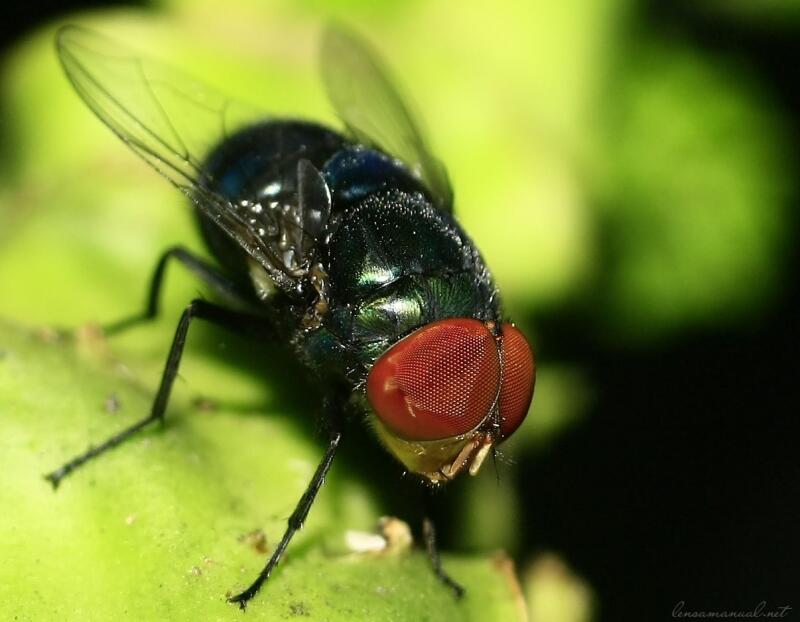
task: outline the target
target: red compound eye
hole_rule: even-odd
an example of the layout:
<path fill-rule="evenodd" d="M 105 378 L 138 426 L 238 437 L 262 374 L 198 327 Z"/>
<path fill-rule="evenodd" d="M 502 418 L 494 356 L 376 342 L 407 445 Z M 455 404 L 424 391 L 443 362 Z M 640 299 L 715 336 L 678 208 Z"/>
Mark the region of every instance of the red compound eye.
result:
<path fill-rule="evenodd" d="M 400 437 L 407 440 L 432 440 L 448 438 L 468 432 L 478 426 L 488 415 L 497 395 L 500 371 L 498 350 L 493 336 L 483 323 L 474 319 L 446 319 L 426 325 L 400 341 L 380 357 L 373 367 L 367 380 L 367 397 L 375 413 L 384 425 Z"/>
<path fill-rule="evenodd" d="M 503 377 L 499 401 L 501 422 L 500 427 L 501 439 L 507 438 L 520 426 L 527 414 L 532 399 L 535 380 L 535 365 L 532 351 L 525 337 L 520 331 L 510 324 L 504 323 L 502 327 L 503 340 L 502 344 L 503 354 Z"/>

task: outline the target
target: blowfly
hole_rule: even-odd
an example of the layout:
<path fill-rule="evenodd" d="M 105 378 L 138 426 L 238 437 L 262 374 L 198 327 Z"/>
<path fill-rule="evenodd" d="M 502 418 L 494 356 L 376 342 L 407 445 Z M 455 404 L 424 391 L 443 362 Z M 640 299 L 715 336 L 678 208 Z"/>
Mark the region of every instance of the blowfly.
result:
<path fill-rule="evenodd" d="M 328 448 L 290 518 L 282 539 L 251 586 L 229 599 L 244 608 L 261 588 L 305 519 L 340 447 L 343 414 L 358 411 L 385 449 L 424 484 L 438 486 L 467 471 L 474 476 L 493 449 L 516 431 L 528 412 L 535 380 L 534 357 L 526 338 L 503 314 L 497 287 L 479 252 L 453 215 L 453 195 L 445 169 L 429 150 L 418 125 L 376 55 L 358 36 L 340 27 L 326 27 L 321 42 L 321 73 L 327 95 L 344 127 L 340 131 L 306 120 L 273 118 L 84 28 L 68 25 L 59 31 L 56 50 L 67 77 L 83 101 L 121 140 L 190 199 L 202 235 L 216 261 L 213 265 L 178 246 L 166 250 L 156 264 L 145 311 L 108 327 L 110 334 L 156 317 L 164 267 L 175 260 L 213 288 L 221 303 L 193 299 L 182 313 L 150 415 L 45 476 L 55 487 L 72 471 L 164 417 L 190 324 L 198 318 L 235 331 L 256 328 L 261 336 L 285 343 L 324 390 L 323 416 L 329 435 Z M 435 574 L 459 596 L 464 590 L 440 568 L 432 523 L 424 530 Z"/>

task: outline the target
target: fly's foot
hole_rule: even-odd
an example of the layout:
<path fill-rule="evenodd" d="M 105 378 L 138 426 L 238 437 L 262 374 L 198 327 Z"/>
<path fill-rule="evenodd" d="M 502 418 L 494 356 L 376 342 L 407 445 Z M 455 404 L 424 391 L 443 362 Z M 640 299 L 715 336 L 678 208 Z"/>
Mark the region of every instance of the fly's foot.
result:
<path fill-rule="evenodd" d="M 245 611 L 248 603 L 254 594 L 249 593 L 249 590 L 248 590 L 235 596 L 228 597 L 226 602 L 238 604 L 240 610 Z"/>

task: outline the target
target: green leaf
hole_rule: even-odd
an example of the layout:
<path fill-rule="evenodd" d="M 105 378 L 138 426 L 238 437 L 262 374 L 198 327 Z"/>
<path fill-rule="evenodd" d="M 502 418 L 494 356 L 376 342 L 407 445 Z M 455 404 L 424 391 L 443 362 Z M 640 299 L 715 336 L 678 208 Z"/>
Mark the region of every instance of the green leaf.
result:
<path fill-rule="evenodd" d="M 265 552 L 247 544 L 246 534 L 263 529 L 267 552 L 280 539 L 288 515 L 305 488 L 322 450 L 318 441 L 276 405 L 262 416 L 258 403 L 207 409 L 178 398 L 163 429 L 157 426 L 71 475 L 55 493 L 41 477 L 65 460 L 141 417 L 148 409 L 152 392 L 112 355 L 103 337 L 84 330 L 73 340 L 30 332 L 4 321 L 0 325 L 0 440 L 0 469 L 6 475 L 0 491 L 0 533 L 0 599 L 6 612 L 18 612 L 21 619 L 103 620 L 118 619 L 241 619 L 238 609 L 224 601 L 225 594 L 246 587 L 265 562 Z M 357 477 L 335 464 L 303 531 L 298 534 L 282 564 L 248 610 L 248 619 L 401 620 L 519 620 L 515 588 L 502 564 L 487 558 L 445 556 L 447 569 L 468 587 L 468 596 L 460 603 L 435 579 L 421 550 L 379 557 L 348 552 L 342 544 L 345 529 L 369 529 L 376 521 L 379 510 Z"/>

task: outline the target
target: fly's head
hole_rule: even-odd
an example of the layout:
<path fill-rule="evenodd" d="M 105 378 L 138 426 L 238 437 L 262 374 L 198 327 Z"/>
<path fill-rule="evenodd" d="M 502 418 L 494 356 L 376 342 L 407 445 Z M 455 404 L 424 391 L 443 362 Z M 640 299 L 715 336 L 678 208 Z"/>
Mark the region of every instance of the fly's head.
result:
<path fill-rule="evenodd" d="M 470 318 L 450 318 L 431 323 L 418 329 L 395 344 L 376 361 L 367 378 L 366 391 L 376 432 L 386 447 L 411 471 L 436 484 L 450 480 L 464 470 L 475 476 L 492 447 L 510 436 L 523 422 L 532 398 L 535 379 L 535 365 L 532 351 L 524 335 L 510 323 L 497 324 Z"/>

